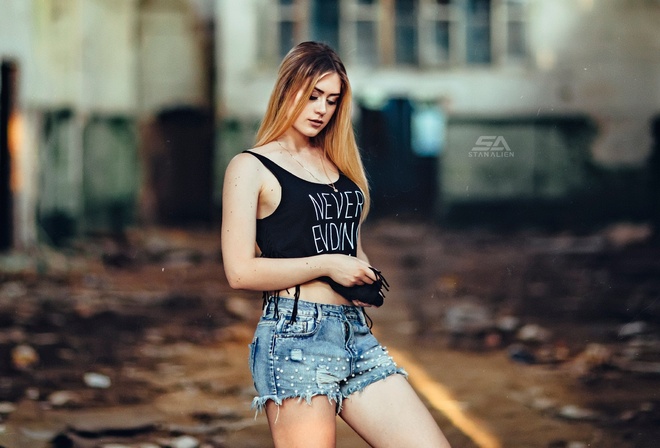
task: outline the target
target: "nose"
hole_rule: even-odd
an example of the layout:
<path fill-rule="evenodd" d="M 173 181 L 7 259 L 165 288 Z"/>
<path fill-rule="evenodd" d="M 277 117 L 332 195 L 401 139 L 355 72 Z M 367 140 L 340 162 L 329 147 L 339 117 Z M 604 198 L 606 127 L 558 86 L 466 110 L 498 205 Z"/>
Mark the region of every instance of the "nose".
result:
<path fill-rule="evenodd" d="M 315 108 L 315 110 L 318 114 L 323 115 L 326 113 L 326 107 L 325 100 L 321 98 L 319 98 L 316 103 Z"/>

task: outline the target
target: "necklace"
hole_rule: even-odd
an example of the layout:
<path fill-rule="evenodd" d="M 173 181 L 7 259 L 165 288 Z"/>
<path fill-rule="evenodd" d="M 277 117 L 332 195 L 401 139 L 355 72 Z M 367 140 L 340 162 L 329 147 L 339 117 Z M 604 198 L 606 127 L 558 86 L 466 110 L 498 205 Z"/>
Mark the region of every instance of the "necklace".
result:
<path fill-rule="evenodd" d="M 300 162 L 279 140 L 276 140 L 279 146 L 287 152 L 293 160 L 305 170 L 311 177 L 315 179 L 318 183 L 326 185 L 333 189 L 334 192 L 338 192 L 337 188 L 335 187 L 334 182 L 323 182 L 317 177 Z M 321 161 L 324 173 L 328 179 L 330 179 L 326 171 L 324 161 L 321 157 Z"/>

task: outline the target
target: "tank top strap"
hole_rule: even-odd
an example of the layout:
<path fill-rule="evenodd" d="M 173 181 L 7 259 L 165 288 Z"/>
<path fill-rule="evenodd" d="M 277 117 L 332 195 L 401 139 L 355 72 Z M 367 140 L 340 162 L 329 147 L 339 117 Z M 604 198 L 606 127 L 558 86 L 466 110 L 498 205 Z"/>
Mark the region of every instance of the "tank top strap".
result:
<path fill-rule="evenodd" d="M 260 154 L 253 152 L 249 150 L 245 150 L 243 153 L 251 154 L 255 157 L 275 176 L 278 181 L 282 184 L 282 177 L 290 174 L 289 172 L 268 158 Z"/>

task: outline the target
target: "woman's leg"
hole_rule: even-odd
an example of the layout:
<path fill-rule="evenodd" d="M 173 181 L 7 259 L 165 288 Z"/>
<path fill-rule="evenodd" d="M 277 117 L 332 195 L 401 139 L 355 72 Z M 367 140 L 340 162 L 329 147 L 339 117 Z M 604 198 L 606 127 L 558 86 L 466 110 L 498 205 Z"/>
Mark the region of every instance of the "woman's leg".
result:
<path fill-rule="evenodd" d="M 279 407 L 271 400 L 266 405 L 266 411 L 271 432 L 276 448 L 334 448 L 336 440 L 336 410 L 334 402 L 330 402 L 326 396 L 319 395 L 312 398 L 311 406 L 304 400 L 300 401 L 296 398 L 286 399 Z"/>
<path fill-rule="evenodd" d="M 369 385 L 362 391 L 354 393 L 344 400 L 340 415 L 367 443 L 376 448 L 449 448 L 450 445 L 430 413 L 403 375 L 395 374 Z"/>

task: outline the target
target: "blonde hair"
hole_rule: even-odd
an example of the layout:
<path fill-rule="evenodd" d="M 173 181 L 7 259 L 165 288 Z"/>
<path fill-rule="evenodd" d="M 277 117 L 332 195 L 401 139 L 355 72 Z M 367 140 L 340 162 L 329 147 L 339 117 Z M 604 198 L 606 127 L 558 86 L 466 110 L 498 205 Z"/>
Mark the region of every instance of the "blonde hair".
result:
<path fill-rule="evenodd" d="M 291 126 L 302 111 L 317 82 L 328 73 L 337 73 L 341 82 L 341 91 L 336 110 L 330 121 L 318 135 L 309 140 L 312 145 L 322 148 L 325 154 L 337 167 L 341 172 L 358 185 L 365 197 L 362 219 L 366 217 L 369 209 L 370 199 L 368 182 L 355 137 L 352 122 L 352 92 L 345 68 L 336 52 L 326 44 L 315 42 L 303 42 L 291 49 L 281 63 L 274 89 L 269 100 L 268 107 L 257 133 L 255 146 L 261 146 L 276 140 Z M 294 104 L 298 92 L 302 92 L 298 102 Z"/>

